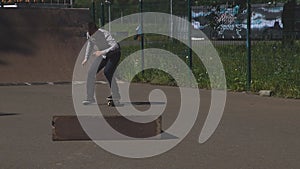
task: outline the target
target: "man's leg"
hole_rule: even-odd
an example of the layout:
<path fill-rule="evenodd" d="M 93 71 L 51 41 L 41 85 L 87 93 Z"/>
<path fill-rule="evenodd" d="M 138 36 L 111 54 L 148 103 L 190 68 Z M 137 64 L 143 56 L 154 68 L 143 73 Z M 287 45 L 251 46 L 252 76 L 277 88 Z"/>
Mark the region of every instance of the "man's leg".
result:
<path fill-rule="evenodd" d="M 98 73 L 98 69 L 102 66 L 102 69 L 106 63 L 106 61 L 101 57 L 97 57 L 92 64 L 88 72 L 87 82 L 86 86 L 87 92 L 87 100 L 93 101 L 95 100 L 94 93 L 95 88 L 96 74 Z"/>
<path fill-rule="evenodd" d="M 107 63 L 105 67 L 104 73 L 109 83 L 109 85 L 111 89 L 112 97 L 118 99 L 120 98 L 119 90 L 117 85 L 116 80 L 113 76 L 114 73 L 117 67 L 118 63 L 120 59 L 121 52 L 119 51 L 118 51 L 109 56 L 108 54 L 108 59 Z"/>
<path fill-rule="evenodd" d="M 102 60 L 98 68 L 97 73 L 98 73 L 105 67 L 107 63 L 107 59 L 102 59 Z"/>

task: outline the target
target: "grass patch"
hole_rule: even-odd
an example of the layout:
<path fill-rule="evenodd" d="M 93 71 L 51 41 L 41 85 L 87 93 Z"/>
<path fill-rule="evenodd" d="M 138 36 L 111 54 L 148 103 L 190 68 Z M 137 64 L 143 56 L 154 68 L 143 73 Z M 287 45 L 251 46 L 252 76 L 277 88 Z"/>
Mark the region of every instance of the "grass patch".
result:
<path fill-rule="evenodd" d="M 252 73 L 251 92 L 257 92 L 260 90 L 272 90 L 275 96 L 290 98 L 300 98 L 300 43 L 298 40 L 294 46 L 289 48 L 282 46 L 281 42 L 278 41 L 274 42 L 265 42 L 255 42 L 252 47 Z M 228 89 L 234 91 L 246 91 L 247 63 L 246 47 L 243 42 L 240 44 L 228 44 L 216 45 L 215 47 L 218 52 L 224 67 L 225 71 Z M 139 73 L 133 78 L 133 82 L 141 82 L 164 85 L 178 85 L 171 76 L 164 72 L 159 70 L 150 69 L 143 72 L 145 74 Z M 187 47 L 183 44 L 175 40 L 169 41 L 171 40 L 165 39 L 157 44 L 157 37 L 155 37 L 155 43 L 151 43 L 151 37 L 147 37 L 148 41 L 145 46 L 147 48 L 160 48 L 169 51 L 178 56 L 186 63 L 188 64 L 187 53 Z M 201 61 L 195 56 L 193 56 L 193 73 L 196 78 L 199 87 L 210 89 L 210 84 L 207 72 Z M 130 54 L 139 50 L 140 46 L 122 46 L 122 55 L 123 59 Z M 130 66 L 128 69 L 123 71 L 124 73 L 129 72 Z M 179 75 L 183 77 L 187 77 L 187 75 Z"/>

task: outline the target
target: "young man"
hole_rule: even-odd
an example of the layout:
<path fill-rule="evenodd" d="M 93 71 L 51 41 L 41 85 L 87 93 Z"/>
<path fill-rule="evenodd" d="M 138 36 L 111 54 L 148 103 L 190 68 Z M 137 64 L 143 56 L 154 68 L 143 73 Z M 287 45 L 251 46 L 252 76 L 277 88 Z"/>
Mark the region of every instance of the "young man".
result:
<path fill-rule="evenodd" d="M 115 71 L 121 55 L 120 46 L 111 35 L 109 32 L 103 29 L 98 29 L 95 23 L 89 23 L 88 26 L 87 38 L 88 38 L 87 46 L 84 60 L 82 61 L 82 65 L 85 65 L 91 55 L 96 57 L 89 70 L 88 73 L 86 88 L 87 90 L 87 99 L 82 102 L 84 105 L 95 104 L 96 102 L 94 94 L 95 88 L 96 75 L 99 71 L 105 67 L 104 73 L 109 83 L 111 90 L 111 94 L 107 99 L 115 98 L 114 99 L 119 101 L 120 97 L 118 88 L 116 84 L 116 79 L 112 77 Z"/>

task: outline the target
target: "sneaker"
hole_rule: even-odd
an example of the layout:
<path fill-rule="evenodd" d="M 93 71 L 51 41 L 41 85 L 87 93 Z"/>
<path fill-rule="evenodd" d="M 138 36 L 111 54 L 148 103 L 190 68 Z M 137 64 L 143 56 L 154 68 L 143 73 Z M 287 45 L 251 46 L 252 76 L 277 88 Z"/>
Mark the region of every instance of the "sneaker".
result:
<path fill-rule="evenodd" d="M 107 106 L 114 107 L 120 107 L 125 105 L 121 103 L 117 100 L 113 101 L 112 99 L 110 102 L 109 100 L 107 104 L 109 105 Z"/>
<path fill-rule="evenodd" d="M 111 95 L 107 97 L 106 100 L 112 100 L 112 95 Z"/>
<path fill-rule="evenodd" d="M 95 100 L 85 100 L 81 103 L 84 105 L 88 105 L 97 104 Z"/>

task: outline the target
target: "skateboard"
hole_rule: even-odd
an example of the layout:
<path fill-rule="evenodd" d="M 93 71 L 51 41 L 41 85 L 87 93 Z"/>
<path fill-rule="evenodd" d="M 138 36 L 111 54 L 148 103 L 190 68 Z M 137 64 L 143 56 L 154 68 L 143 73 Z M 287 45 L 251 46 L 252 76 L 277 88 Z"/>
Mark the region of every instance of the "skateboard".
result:
<path fill-rule="evenodd" d="M 124 105 L 120 103 L 119 100 L 107 99 L 107 105 L 111 107 L 120 106 Z"/>

